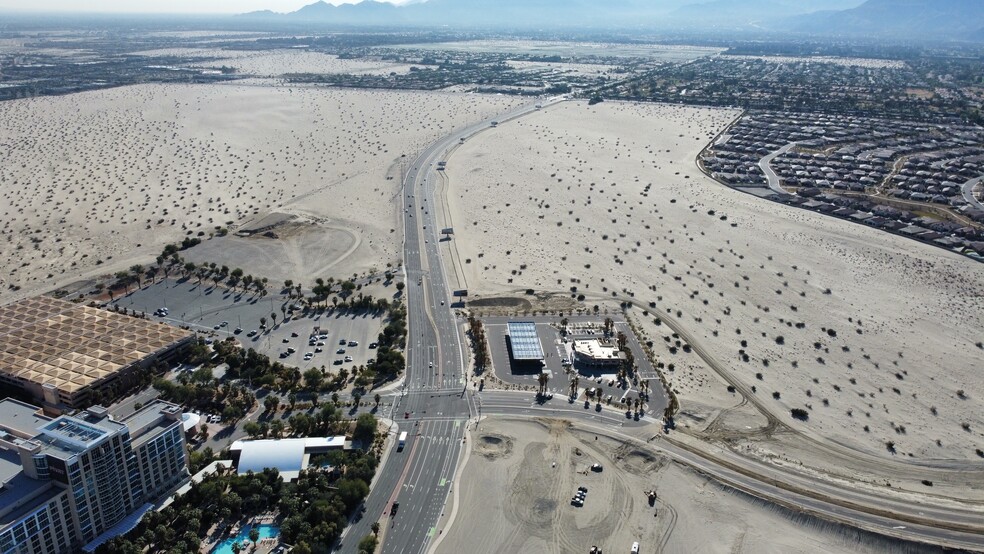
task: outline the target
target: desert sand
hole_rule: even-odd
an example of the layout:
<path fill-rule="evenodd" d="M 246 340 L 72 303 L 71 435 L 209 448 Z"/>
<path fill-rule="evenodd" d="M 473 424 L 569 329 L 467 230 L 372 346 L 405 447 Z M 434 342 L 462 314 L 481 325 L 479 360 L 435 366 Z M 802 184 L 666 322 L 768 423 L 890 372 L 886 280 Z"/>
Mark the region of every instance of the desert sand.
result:
<path fill-rule="evenodd" d="M 334 55 L 300 49 L 265 50 L 253 51 L 231 50 L 212 48 L 171 48 L 136 52 L 135 55 L 154 56 L 172 56 L 193 59 L 191 66 L 205 68 L 233 67 L 237 70 L 236 74 L 271 78 L 294 73 L 306 73 L 329 74 L 337 73 L 362 74 L 388 74 L 393 72 L 401 74 L 408 73 L 411 65 L 363 59 L 340 59 Z"/>
<path fill-rule="evenodd" d="M 636 540 L 642 552 L 769 552 L 782 553 L 919 551 L 891 541 L 803 517 L 798 517 L 732 490 L 650 451 L 600 435 L 557 420 L 511 420 L 489 419 L 471 431 L 468 461 L 455 482 L 459 504 L 453 523 L 435 551 L 439 554 L 473 551 L 478 544 L 481 552 L 541 553 L 586 552 L 594 544 L 605 552 L 626 553 Z M 589 488 L 583 507 L 573 507 L 569 501 L 579 485 Z M 656 490 L 658 497 L 654 506 L 650 506 L 645 491 Z M 600 473 L 587 470 L 595 462 L 605 467 Z"/>
<path fill-rule="evenodd" d="M 960 465 L 973 464 L 984 445 L 984 386 L 980 377 L 984 362 L 984 272 L 981 265 L 964 257 L 858 225 L 765 201 L 727 188 L 702 175 L 694 161 L 701 149 L 737 115 L 736 111 L 664 105 L 568 102 L 502 125 L 466 142 L 448 160 L 448 225 L 455 227 L 454 260 L 472 297 L 520 295 L 526 289 L 586 294 L 585 307 L 633 301 L 632 318 L 641 326 L 662 361 L 675 367 L 666 374 L 682 402 L 681 424 L 699 427 L 711 410 L 740 404 L 740 399 L 686 347 L 670 354 L 671 331 L 653 320 L 661 314 L 673 316 L 730 373 L 747 386 L 783 422 L 804 434 L 880 457 L 931 465 L 954 459 Z M 765 420 L 746 407 L 734 411 L 738 429 L 764 426 Z M 810 420 L 801 423 L 790 418 L 791 408 L 806 408 Z"/>
<path fill-rule="evenodd" d="M 190 236 L 208 237 L 222 227 L 234 232 L 237 225 L 270 212 L 293 213 L 340 242 L 318 251 L 302 244 L 300 251 L 345 254 L 345 262 L 332 266 L 328 276 L 344 276 L 399 262 L 401 241 L 399 195 L 402 162 L 453 127 L 487 118 L 519 102 L 517 98 L 439 93 L 365 91 L 233 85 L 210 86 L 148 85 L 0 103 L 0 194 L 3 200 L 0 234 L 0 301 L 8 301 L 95 275 L 109 274 L 137 263 L 151 263 L 165 244 Z M 331 265 L 329 260 L 299 260 L 316 269 Z M 249 268 L 250 273 L 264 274 L 262 268 Z"/>

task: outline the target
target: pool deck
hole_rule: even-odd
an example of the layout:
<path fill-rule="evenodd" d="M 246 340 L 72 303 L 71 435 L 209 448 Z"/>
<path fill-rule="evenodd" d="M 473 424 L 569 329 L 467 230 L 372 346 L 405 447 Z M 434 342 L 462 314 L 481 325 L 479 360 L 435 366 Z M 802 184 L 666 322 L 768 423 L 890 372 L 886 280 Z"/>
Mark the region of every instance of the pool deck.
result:
<path fill-rule="evenodd" d="M 251 519 L 247 523 L 239 522 L 233 525 L 223 528 L 214 525 L 209 531 L 208 535 L 203 541 L 200 550 L 200 554 L 210 554 L 224 541 L 232 537 L 237 536 L 242 528 L 246 526 L 251 526 L 276 525 L 276 516 L 272 514 L 268 514 Z M 279 538 L 261 538 L 258 542 L 255 549 L 251 549 L 247 552 L 262 554 L 268 554 L 280 544 Z"/>

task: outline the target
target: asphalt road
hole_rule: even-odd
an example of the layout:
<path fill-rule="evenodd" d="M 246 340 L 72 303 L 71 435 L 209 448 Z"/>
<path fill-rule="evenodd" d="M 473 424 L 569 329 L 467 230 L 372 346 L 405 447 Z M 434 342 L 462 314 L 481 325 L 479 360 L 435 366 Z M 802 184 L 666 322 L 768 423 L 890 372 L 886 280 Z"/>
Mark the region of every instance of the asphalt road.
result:
<path fill-rule="evenodd" d="M 450 307 L 452 302 L 439 249 L 439 233 L 433 208 L 436 164 L 454 144 L 490 126 L 487 122 L 464 128 L 430 146 L 411 164 L 404 181 L 405 223 L 405 262 L 409 327 L 406 376 L 387 413 L 394 422 L 391 433 L 409 432 L 404 450 L 388 452 L 379 470 L 361 518 L 348 527 L 338 547 L 341 552 L 356 552 L 357 542 L 371 531 L 372 522 L 381 521 L 384 525 L 382 552 L 423 553 L 441 532 L 436 526 L 444 510 L 463 444 L 464 430 L 470 417 L 490 415 L 525 417 L 536 415 L 562 417 L 668 455 L 723 482 L 774 503 L 834 521 L 896 537 L 977 550 L 984 549 L 984 531 L 978 512 L 907 504 L 891 498 L 822 481 L 710 447 L 697 448 L 671 437 L 642 440 L 627 434 L 632 428 L 654 423 L 648 415 L 637 421 L 617 411 L 569 402 L 562 396 L 540 403 L 528 392 L 488 391 L 479 393 L 469 386 L 464 375 L 463 344 L 459 323 Z M 774 191 L 779 183 L 768 163 L 794 145 L 788 145 L 760 162 Z M 500 123 L 536 109 L 531 104 L 499 116 Z M 704 358 L 699 345 L 680 327 L 676 331 Z M 393 515 L 394 503 L 399 503 L 399 510 Z"/>
<path fill-rule="evenodd" d="M 780 180 L 771 167 L 771 162 L 776 158 L 788 152 L 797 145 L 795 142 L 786 145 L 778 150 L 767 155 L 758 164 L 764 173 L 768 181 L 768 187 L 773 191 L 779 194 L 784 194 L 788 193 L 780 186 Z"/>
<path fill-rule="evenodd" d="M 984 211 L 984 204 L 975 197 L 973 191 L 975 186 L 983 181 L 984 181 L 984 177 L 980 177 L 970 180 L 963 184 L 961 188 L 964 199 L 977 208 Z"/>
<path fill-rule="evenodd" d="M 391 406 L 390 416 L 395 422 L 394 434 L 407 430 L 409 435 L 405 448 L 386 457 L 367 500 L 364 515 L 347 529 L 338 547 L 340 552 L 356 552 L 358 540 L 371 532 L 371 523 L 380 520 L 388 527 L 383 534 L 383 552 L 414 554 L 424 552 L 437 532 L 436 525 L 443 512 L 452 479 L 455 473 L 468 419 L 478 413 L 475 390 L 468 390 L 459 320 L 450 307 L 453 302 L 439 248 L 440 231 L 434 210 L 437 164 L 453 146 L 491 127 L 491 120 L 462 128 L 429 146 L 407 168 L 403 190 L 405 238 L 404 249 L 408 316 L 407 370 L 402 390 Z M 495 120 L 501 123 L 536 110 L 532 103 L 499 115 Z M 396 514 L 391 513 L 394 503 L 400 504 Z M 545 105 L 561 99 L 539 102 Z"/>

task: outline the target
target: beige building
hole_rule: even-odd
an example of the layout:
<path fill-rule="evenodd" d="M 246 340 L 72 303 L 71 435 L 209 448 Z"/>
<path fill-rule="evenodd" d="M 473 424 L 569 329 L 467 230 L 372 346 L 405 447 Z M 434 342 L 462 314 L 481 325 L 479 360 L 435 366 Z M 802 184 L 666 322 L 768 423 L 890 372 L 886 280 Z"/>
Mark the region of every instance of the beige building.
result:
<path fill-rule="evenodd" d="M 616 366 L 620 364 L 625 357 L 623 353 L 619 351 L 616 345 L 612 343 L 595 339 L 573 340 L 572 350 L 575 363 L 578 363 L 595 366 Z"/>
<path fill-rule="evenodd" d="M 92 391 L 121 392 L 129 387 L 136 370 L 150 366 L 156 361 L 169 358 L 195 339 L 192 332 L 148 320 L 141 319 L 40 295 L 0 308 L 0 381 L 8 387 L 25 392 L 50 410 L 59 411 L 87 406 L 92 403 Z"/>
<path fill-rule="evenodd" d="M 141 515 L 153 507 L 153 503 L 185 482 L 188 476 L 184 436 L 179 406 L 157 400 L 122 420 L 113 419 L 106 408 L 96 406 L 72 416 L 48 417 L 37 407 L 12 399 L 0 400 L 0 552 L 23 554 L 64 554 L 93 551 L 103 542 L 134 527 Z"/>

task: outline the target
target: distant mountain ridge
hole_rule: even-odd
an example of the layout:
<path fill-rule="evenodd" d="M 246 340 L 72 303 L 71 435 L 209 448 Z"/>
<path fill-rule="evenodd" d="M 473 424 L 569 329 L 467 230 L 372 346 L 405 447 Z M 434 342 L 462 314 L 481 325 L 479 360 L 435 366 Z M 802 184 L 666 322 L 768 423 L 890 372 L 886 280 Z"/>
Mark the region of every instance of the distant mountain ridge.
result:
<path fill-rule="evenodd" d="M 933 38 L 947 40 L 960 39 L 981 41 L 984 37 L 984 1 L 978 0 L 869 0 L 855 8 L 820 15 L 802 17 L 794 30 L 823 34 L 883 36 L 891 35 L 914 38 Z"/>
<path fill-rule="evenodd" d="M 984 0 L 420 0 L 401 5 L 375 0 L 365 0 L 357 4 L 334 5 L 319 1 L 288 14 L 276 14 L 268 10 L 246 14 L 241 17 L 303 23 L 319 23 L 353 25 L 397 25 L 545 28 L 621 26 L 627 29 L 704 28 L 711 27 L 747 30 L 807 33 L 841 36 L 895 36 L 948 40 L 984 40 Z"/>

